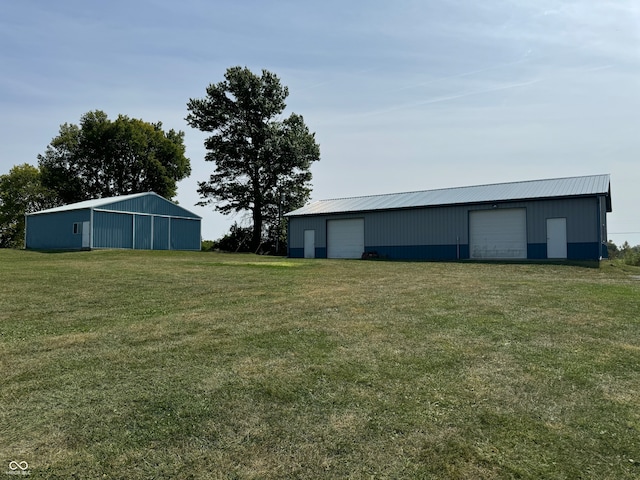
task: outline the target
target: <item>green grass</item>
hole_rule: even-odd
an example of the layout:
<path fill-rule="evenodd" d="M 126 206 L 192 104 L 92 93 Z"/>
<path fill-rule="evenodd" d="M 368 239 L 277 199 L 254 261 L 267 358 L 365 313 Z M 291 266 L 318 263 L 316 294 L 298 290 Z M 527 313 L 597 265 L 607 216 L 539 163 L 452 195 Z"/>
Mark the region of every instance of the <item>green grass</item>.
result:
<path fill-rule="evenodd" d="M 300 260 L 211 253 L 102 251 L 66 253 L 46 253 L 0 250 L 0 476 L 7 472 L 10 461 L 28 461 L 30 478 L 437 478 L 619 479 L 640 477 L 640 279 L 640 268 L 605 261 L 599 269 L 563 265 L 387 262 Z"/>

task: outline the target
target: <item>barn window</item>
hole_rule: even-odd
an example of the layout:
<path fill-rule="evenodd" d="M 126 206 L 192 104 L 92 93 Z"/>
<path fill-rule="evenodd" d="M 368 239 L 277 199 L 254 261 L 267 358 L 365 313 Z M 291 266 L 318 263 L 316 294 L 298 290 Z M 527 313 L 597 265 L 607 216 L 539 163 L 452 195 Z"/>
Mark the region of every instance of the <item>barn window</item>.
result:
<path fill-rule="evenodd" d="M 73 224 L 73 234 L 82 234 L 82 223 L 80 222 L 78 222 Z"/>

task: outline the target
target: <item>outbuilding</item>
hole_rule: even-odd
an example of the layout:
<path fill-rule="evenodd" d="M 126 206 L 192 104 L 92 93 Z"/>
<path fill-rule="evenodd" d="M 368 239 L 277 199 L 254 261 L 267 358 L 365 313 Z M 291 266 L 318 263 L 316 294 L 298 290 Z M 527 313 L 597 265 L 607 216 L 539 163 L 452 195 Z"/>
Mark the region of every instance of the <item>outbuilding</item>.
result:
<path fill-rule="evenodd" d="M 142 193 L 90 200 L 45 210 L 26 215 L 25 248 L 32 249 L 76 250 L 85 249 L 136 249 L 159 250 L 201 250 L 201 217 L 168 200 L 153 192 Z"/>
<path fill-rule="evenodd" d="M 291 258 L 360 258 L 364 255 L 395 259 L 438 260 L 473 259 L 484 260 L 564 259 L 577 260 L 597 260 L 607 256 L 607 213 L 612 211 L 609 174 L 527 181 L 316 201 L 285 215 L 288 219 L 288 251 Z"/>

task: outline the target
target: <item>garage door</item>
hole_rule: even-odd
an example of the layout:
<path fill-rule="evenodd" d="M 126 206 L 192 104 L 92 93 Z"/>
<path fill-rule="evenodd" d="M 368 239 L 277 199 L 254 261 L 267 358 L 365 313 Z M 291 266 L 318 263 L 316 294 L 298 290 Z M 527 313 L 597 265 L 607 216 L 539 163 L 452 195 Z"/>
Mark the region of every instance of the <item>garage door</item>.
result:
<path fill-rule="evenodd" d="M 360 258 L 364 250 L 364 219 L 350 219 L 328 220 L 327 225 L 327 258 Z"/>
<path fill-rule="evenodd" d="M 474 259 L 527 259 L 526 226 L 526 209 L 496 209 L 490 210 L 471 211 L 469 220 L 470 238 L 470 257 Z"/>

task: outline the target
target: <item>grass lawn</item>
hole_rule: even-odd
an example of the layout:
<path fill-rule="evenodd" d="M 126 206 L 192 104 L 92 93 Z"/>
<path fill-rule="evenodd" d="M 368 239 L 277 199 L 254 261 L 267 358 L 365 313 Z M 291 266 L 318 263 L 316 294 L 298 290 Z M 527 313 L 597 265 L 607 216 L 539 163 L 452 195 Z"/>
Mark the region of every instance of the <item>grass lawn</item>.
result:
<path fill-rule="evenodd" d="M 560 265 L 298 260 L 212 253 L 104 251 L 51 254 L 0 249 L 0 478 L 10 472 L 10 462 L 28 462 L 29 478 L 433 478 L 628 479 L 640 477 L 640 279 L 640 269 L 604 261 L 599 269 Z"/>

